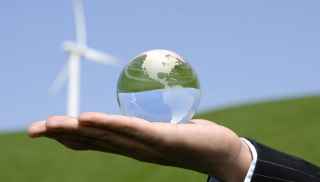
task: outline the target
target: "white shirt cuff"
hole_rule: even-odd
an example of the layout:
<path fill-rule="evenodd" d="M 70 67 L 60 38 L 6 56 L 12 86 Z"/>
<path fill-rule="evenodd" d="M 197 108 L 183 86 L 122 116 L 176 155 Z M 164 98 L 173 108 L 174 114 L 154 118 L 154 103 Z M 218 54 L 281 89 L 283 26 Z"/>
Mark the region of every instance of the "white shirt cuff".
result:
<path fill-rule="evenodd" d="M 250 165 L 249 169 L 245 178 L 244 182 L 251 182 L 252 176 L 253 176 L 257 161 L 258 156 L 256 155 L 258 155 L 256 150 L 252 143 L 246 139 L 245 138 L 241 138 L 242 141 L 247 144 L 251 152 L 252 157 L 252 161 Z"/>
<path fill-rule="evenodd" d="M 246 144 L 249 148 L 251 152 L 252 157 L 252 161 L 249 168 L 245 178 L 244 182 L 251 182 L 252 176 L 253 176 L 257 161 L 258 155 L 256 150 L 252 143 L 248 140 L 244 138 L 241 138 L 241 141 Z M 219 182 L 218 180 L 212 177 L 210 177 L 209 182 Z"/>

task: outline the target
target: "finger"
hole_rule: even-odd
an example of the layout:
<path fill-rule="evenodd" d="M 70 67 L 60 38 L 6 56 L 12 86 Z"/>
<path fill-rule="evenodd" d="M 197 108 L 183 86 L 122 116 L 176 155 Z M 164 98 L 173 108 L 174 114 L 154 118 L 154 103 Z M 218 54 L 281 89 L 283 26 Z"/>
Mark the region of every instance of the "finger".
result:
<path fill-rule="evenodd" d="M 91 143 L 95 143 L 93 142 L 100 140 L 104 140 L 106 145 L 114 144 L 118 147 L 128 146 L 133 148 L 135 144 L 138 145 L 136 144 L 138 143 L 134 143 L 133 138 L 129 138 L 125 136 L 111 131 L 112 130 L 106 130 L 105 128 L 99 129 L 101 128 L 94 128 L 87 126 L 79 126 L 79 121 L 75 118 L 63 116 L 53 116 L 48 118 L 46 125 L 48 136 L 56 138 L 60 138 L 63 136 L 68 135 L 68 138 L 81 137 L 86 137 L 91 139 Z"/>
<path fill-rule="evenodd" d="M 101 152 L 101 148 L 97 146 L 95 146 L 91 139 L 86 137 L 81 136 L 77 136 L 70 134 L 62 134 L 58 135 L 52 134 L 46 134 L 46 137 L 53 139 L 57 141 L 67 147 L 74 150 L 100 150 Z"/>
<path fill-rule="evenodd" d="M 72 149 L 73 150 L 87 150 L 91 148 L 93 147 L 89 147 L 86 143 L 86 145 L 83 144 L 83 141 L 79 142 L 81 141 L 66 139 L 67 138 L 55 137 L 57 138 L 53 138 L 57 141 L 68 148 Z"/>
<path fill-rule="evenodd" d="M 80 127 L 79 133 L 83 136 L 90 137 L 92 141 L 91 140 L 91 144 L 96 147 L 100 150 L 111 153 L 114 153 L 135 158 L 136 159 L 144 161 L 159 161 L 162 157 L 161 153 L 155 149 L 154 145 L 150 145 L 147 143 L 132 137 L 115 132 L 102 129 L 86 127 Z"/>
<path fill-rule="evenodd" d="M 79 121 L 75 118 L 63 116 L 53 116 L 48 118 L 48 120 L 46 124 L 48 136 L 55 139 L 59 138 L 58 142 L 59 141 L 71 148 L 89 148 L 94 149 L 92 143 L 95 146 L 99 146 L 100 151 L 102 148 L 104 151 L 116 153 L 129 155 L 136 158 L 143 158 L 144 156 L 155 155 L 156 151 L 153 151 L 151 147 L 148 146 L 144 143 L 135 139 L 134 137 L 129 136 L 103 128 L 93 128 L 89 126 L 79 126 Z M 90 138 L 90 140 L 78 140 L 78 142 L 82 144 L 81 147 L 73 144 L 70 140 L 75 140 L 74 137 L 85 138 L 83 137 Z M 65 138 L 66 135 L 68 135 L 68 139 Z M 111 150 L 115 148 L 119 150 Z M 67 142 L 68 143 L 63 143 L 63 141 Z"/>
<path fill-rule="evenodd" d="M 79 120 L 79 125 L 101 128 L 118 133 L 141 140 L 141 141 L 148 142 L 152 141 L 157 135 L 157 129 L 149 122 L 142 119 L 132 117 L 128 117 L 119 115 L 109 115 L 101 113 L 84 113 L 80 115 Z"/>
<path fill-rule="evenodd" d="M 77 119 L 63 116 L 49 117 L 46 125 L 49 134 L 50 133 L 57 136 L 61 134 L 72 134 L 76 136 L 84 136 L 94 138 L 91 142 L 97 142 L 101 138 L 104 142 L 99 146 L 106 150 L 110 147 L 119 149 L 117 153 L 135 158 L 139 160 L 148 161 L 158 161 L 163 160 L 162 153 L 157 150 L 163 143 L 163 139 L 165 135 L 158 135 L 153 124 L 141 119 L 114 115 L 108 115 L 97 113 L 90 113 L 80 116 L 80 123 Z"/>
<path fill-rule="evenodd" d="M 97 138 L 103 134 L 101 133 L 104 132 L 94 128 L 83 127 L 79 126 L 79 123 L 77 119 L 72 117 L 66 116 L 52 116 L 47 119 L 46 126 L 47 131 L 45 135 L 51 138 L 63 138 L 67 135 L 69 139 L 70 139 L 83 136 L 91 138 L 95 137 L 96 138 Z"/>
<path fill-rule="evenodd" d="M 84 126 L 79 126 L 79 121 L 75 118 L 64 116 L 52 116 L 47 119 L 47 122 L 42 122 L 41 129 L 42 127 L 41 134 L 53 139 L 54 139 L 69 148 L 77 150 L 96 150 L 128 156 L 139 160 L 146 161 L 153 161 L 158 162 L 162 159 L 162 154 L 155 150 L 151 147 L 139 141 L 134 138 L 120 133 L 114 132 L 111 130 L 95 128 Z M 35 129 L 31 129 L 33 134 Z"/>
<path fill-rule="evenodd" d="M 67 134 L 71 136 L 72 135 L 76 136 L 80 135 L 84 136 L 89 137 L 101 138 L 104 134 L 104 130 L 101 130 L 97 128 L 88 127 L 84 126 L 80 126 L 79 123 L 78 119 L 74 118 L 75 117 L 63 116 L 52 116 L 47 119 L 46 126 L 47 132 L 49 136 L 59 135 L 63 134 L 61 135 Z"/>
<path fill-rule="evenodd" d="M 97 135 L 98 132 L 91 133 L 92 128 L 80 128 L 79 131 L 79 135 L 75 135 L 71 133 L 62 133 L 58 134 L 54 133 L 47 134 L 46 136 L 55 140 L 67 147 L 74 150 L 93 150 L 106 152 L 131 157 L 143 161 L 154 162 L 158 162 L 164 161 L 161 153 L 156 151 L 151 147 L 146 146 L 143 144 L 136 141 L 131 138 L 126 137 L 110 132 L 104 133 L 104 136 L 100 134 Z M 98 130 L 97 128 L 92 130 Z M 84 136 L 89 135 L 91 136 Z"/>
<path fill-rule="evenodd" d="M 56 133 L 61 132 L 70 132 L 75 131 L 79 128 L 79 124 L 77 119 L 72 117 L 66 116 L 51 116 L 47 118 L 47 121 L 45 125 L 46 127 L 47 132 L 51 133 L 54 132 Z"/>
<path fill-rule="evenodd" d="M 39 137 L 43 135 L 46 131 L 46 126 L 45 126 L 46 121 L 39 121 L 32 123 L 30 127 L 28 128 L 28 132 L 27 130 L 29 136 L 33 138 Z"/>
<path fill-rule="evenodd" d="M 47 136 L 51 138 L 57 138 L 64 139 L 66 135 L 67 136 L 69 136 L 66 138 L 73 140 L 76 138 L 80 137 L 84 137 L 91 138 L 91 144 L 93 140 L 101 139 L 102 138 L 106 135 L 106 131 L 98 129 L 99 128 L 92 128 L 84 126 L 79 126 L 79 122 L 76 118 L 65 116 L 50 116 L 47 121 L 46 126 L 47 131 L 46 136 Z M 86 144 L 86 143 L 83 139 L 82 143 Z M 87 143 L 88 146 L 90 144 L 88 143 Z"/>

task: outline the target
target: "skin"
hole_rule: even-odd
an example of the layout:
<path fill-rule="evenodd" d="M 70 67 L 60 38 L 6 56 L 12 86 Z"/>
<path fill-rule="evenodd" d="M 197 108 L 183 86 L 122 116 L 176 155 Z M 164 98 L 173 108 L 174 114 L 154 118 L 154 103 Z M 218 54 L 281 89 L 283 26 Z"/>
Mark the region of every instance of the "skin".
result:
<path fill-rule="evenodd" d="M 57 141 L 69 148 L 75 150 L 93 150 L 117 154 L 130 157 L 141 161 L 154 163 L 164 165 L 179 167 L 196 171 L 218 177 L 224 181 L 229 182 L 239 182 L 243 181 L 251 163 L 251 154 L 249 149 L 234 132 L 227 128 L 210 121 L 197 119 L 185 124 L 154 123 L 138 118 L 128 117 L 120 115 L 111 115 L 91 112 L 81 114 L 78 118 L 74 118 L 65 116 L 54 116 L 48 117 L 46 121 L 35 122 L 29 127 L 28 133 L 31 138 L 47 137 Z"/>

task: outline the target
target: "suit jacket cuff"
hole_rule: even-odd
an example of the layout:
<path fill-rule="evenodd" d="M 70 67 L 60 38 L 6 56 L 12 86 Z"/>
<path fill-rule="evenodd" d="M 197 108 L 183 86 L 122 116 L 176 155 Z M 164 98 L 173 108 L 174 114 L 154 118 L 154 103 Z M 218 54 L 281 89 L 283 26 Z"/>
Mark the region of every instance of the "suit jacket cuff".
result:
<path fill-rule="evenodd" d="M 301 159 L 284 153 L 273 149 L 264 145 L 260 144 L 253 140 L 249 140 L 254 146 L 257 151 L 258 155 L 258 159 L 256 165 L 253 176 L 252 177 L 251 182 L 268 182 L 272 181 L 279 182 L 285 181 L 306 182 L 320 182 L 320 169 L 314 165 L 306 161 Z"/>

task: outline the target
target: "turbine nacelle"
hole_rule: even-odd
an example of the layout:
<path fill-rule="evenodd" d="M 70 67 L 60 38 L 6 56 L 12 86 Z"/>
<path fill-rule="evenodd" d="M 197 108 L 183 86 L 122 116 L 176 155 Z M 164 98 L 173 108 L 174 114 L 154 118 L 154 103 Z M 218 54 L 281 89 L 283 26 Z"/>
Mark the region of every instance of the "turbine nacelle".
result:
<path fill-rule="evenodd" d="M 79 43 L 68 41 L 67 41 L 63 43 L 63 49 L 70 54 L 74 54 L 79 56 L 80 57 L 84 57 L 85 59 L 93 61 L 104 64 L 110 64 L 115 65 L 119 64 L 119 62 L 116 58 L 111 55 L 89 48 L 87 46 L 79 44 Z"/>

